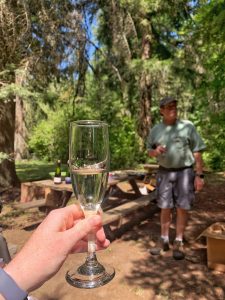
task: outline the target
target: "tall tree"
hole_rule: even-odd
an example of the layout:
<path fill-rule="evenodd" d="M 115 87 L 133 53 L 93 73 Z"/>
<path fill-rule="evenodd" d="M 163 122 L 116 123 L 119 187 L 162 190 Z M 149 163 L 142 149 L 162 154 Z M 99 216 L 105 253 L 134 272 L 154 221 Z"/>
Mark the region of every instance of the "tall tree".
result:
<path fill-rule="evenodd" d="M 2 136 L 0 146 L 0 152 L 10 153 L 14 152 L 14 134 L 11 134 L 15 128 L 15 100 L 18 114 L 16 127 L 18 135 L 24 136 L 20 128 L 24 131 L 24 126 L 20 124 L 24 121 L 23 111 L 23 97 L 27 97 L 31 96 L 32 89 L 39 91 L 48 84 L 50 79 L 54 77 L 58 79 L 64 74 L 68 76 L 74 73 L 74 68 L 71 68 L 71 58 L 78 45 L 77 40 L 81 44 L 83 33 L 82 24 L 79 12 L 75 10 L 74 3 L 68 0 L 55 0 L 51 1 L 45 0 L 40 1 L 10 0 L 6 1 L 0 0 L 0 45 L 1 49 L 0 62 L 0 83 L 1 87 L 0 98 L 5 100 L 1 102 L 1 112 L 0 116 L 2 132 Z M 15 164 L 12 162 L 3 162 L 0 166 L 0 187 L 11 186 L 18 182 L 15 170 Z M 3 116 L 9 116 L 7 119 Z M 9 167 L 5 165 L 9 163 Z"/>
<path fill-rule="evenodd" d="M 191 22 L 186 24 L 185 29 L 185 40 L 188 47 L 186 50 L 186 56 L 185 60 L 189 62 L 189 67 L 195 74 L 194 80 L 195 88 L 195 104 L 192 110 L 193 116 L 200 127 L 207 143 L 207 152 L 206 156 L 208 164 L 211 168 L 223 170 L 225 166 L 224 152 L 225 142 L 224 128 L 225 120 L 225 106 L 224 102 L 225 90 L 225 82 L 224 78 L 225 70 L 225 30 L 224 26 L 225 14 L 225 0 L 213 0 L 209 1 L 203 0 L 198 0 L 194 8 L 193 15 Z"/>
<path fill-rule="evenodd" d="M 175 1 L 125 0 L 113 1 L 97 1 L 99 10 L 98 17 L 97 39 L 100 45 L 96 50 L 101 53 L 96 56 L 97 74 L 108 74 L 108 86 L 117 90 L 119 85 L 123 101 L 126 105 L 128 111 L 136 118 L 139 135 L 145 140 L 152 121 L 151 109 L 157 95 L 159 97 L 169 92 L 177 79 L 176 72 L 174 71 L 176 54 L 179 50 L 182 43 L 178 32 L 182 25 L 189 17 L 191 12 L 191 8 L 188 1 L 183 0 Z M 180 92 L 174 88 L 175 92 Z M 112 84 L 113 81 L 118 84 Z"/>

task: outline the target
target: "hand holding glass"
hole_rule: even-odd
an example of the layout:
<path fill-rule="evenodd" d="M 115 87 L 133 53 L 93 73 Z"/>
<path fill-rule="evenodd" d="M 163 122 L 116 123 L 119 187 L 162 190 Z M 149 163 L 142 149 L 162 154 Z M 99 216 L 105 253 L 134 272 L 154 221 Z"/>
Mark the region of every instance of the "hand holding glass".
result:
<path fill-rule="evenodd" d="M 109 150 L 108 127 L 106 123 L 99 121 L 83 120 L 85 121 L 80 121 L 72 122 L 70 126 L 69 163 L 73 189 L 76 196 L 84 212 L 85 217 L 89 217 L 90 215 L 97 214 L 104 196 L 107 185 L 109 166 Z M 106 284 L 114 277 L 115 273 L 114 269 L 110 267 L 103 267 L 97 260 L 95 252 L 95 238 L 91 233 L 88 238 L 88 253 L 85 263 L 76 269 L 66 273 L 66 279 L 71 285 L 82 288 L 94 288 Z"/>

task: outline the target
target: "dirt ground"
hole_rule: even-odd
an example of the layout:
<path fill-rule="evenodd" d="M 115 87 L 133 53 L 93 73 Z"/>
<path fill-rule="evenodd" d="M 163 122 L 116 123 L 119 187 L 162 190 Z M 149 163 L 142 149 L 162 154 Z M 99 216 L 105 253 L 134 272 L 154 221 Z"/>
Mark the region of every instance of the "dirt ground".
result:
<path fill-rule="evenodd" d="M 113 241 L 108 249 L 98 252 L 99 261 L 103 264 L 110 264 L 116 269 L 116 277 L 108 284 L 102 287 L 91 290 L 78 289 L 71 286 L 65 281 L 65 272 L 84 261 L 85 254 L 79 254 L 71 255 L 57 274 L 40 288 L 31 294 L 40 300 L 74 300 L 83 299 L 98 300 L 102 299 L 113 300 L 121 300 L 125 299 L 134 300 L 142 299 L 151 300 L 214 300 L 216 299 L 221 300 L 225 299 L 225 273 L 220 273 L 213 270 L 209 270 L 207 266 L 206 243 L 205 238 L 196 239 L 203 230 L 213 223 L 220 221 L 225 222 L 225 177 L 223 173 L 218 174 L 208 174 L 206 177 L 206 184 L 204 190 L 197 195 L 193 210 L 190 213 L 190 217 L 185 237 L 186 241 L 186 252 L 193 257 L 199 259 L 197 263 L 189 260 L 175 261 L 171 256 L 171 251 L 160 257 L 154 257 L 150 255 L 149 250 L 152 240 L 157 237 L 160 231 L 159 214 L 157 213 L 151 218 L 144 221 L 139 225 L 124 233 L 120 238 Z M 9 246 L 16 245 L 19 250 L 32 233 L 36 224 L 44 218 L 44 214 L 35 209 L 33 209 L 22 214 L 12 210 L 9 203 L 4 205 L 4 210 L 0 217 L 0 223 L 3 228 L 3 233 L 8 242 Z M 173 223 L 171 226 L 171 241 L 173 240 L 175 232 Z"/>

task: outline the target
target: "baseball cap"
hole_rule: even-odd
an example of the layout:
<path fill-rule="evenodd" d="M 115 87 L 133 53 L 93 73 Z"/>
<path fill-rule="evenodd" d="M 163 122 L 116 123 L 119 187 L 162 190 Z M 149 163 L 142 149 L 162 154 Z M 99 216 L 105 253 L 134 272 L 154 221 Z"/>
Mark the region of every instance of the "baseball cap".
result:
<path fill-rule="evenodd" d="M 177 101 L 174 97 L 168 96 L 166 97 L 165 97 L 161 99 L 159 104 L 160 108 L 163 106 L 164 106 L 172 102 L 177 102 Z"/>

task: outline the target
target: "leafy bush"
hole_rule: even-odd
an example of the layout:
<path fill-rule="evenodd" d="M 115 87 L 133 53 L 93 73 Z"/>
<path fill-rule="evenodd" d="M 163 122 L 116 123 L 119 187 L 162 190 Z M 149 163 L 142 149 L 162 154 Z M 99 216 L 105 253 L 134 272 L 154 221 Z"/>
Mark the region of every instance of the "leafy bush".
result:
<path fill-rule="evenodd" d="M 48 118 L 39 122 L 39 123 L 34 129 L 29 142 L 30 152 L 38 158 L 49 161 L 53 161 L 60 159 L 64 162 L 66 162 L 68 158 L 69 128 L 69 123 L 76 119 L 97 119 L 96 114 L 88 108 L 77 107 L 75 117 L 72 117 L 67 108 L 60 108 L 53 112 L 48 112 Z M 140 150 L 140 139 L 135 131 L 135 124 L 131 117 L 124 117 L 118 116 L 118 118 L 114 118 L 109 125 L 110 148 L 111 156 L 111 169 L 129 168 L 138 164 L 142 160 L 144 155 Z"/>
<path fill-rule="evenodd" d="M 144 154 L 140 148 L 140 138 L 137 134 L 135 130 L 135 125 L 133 120 L 129 117 L 124 117 L 124 119 L 118 120 L 116 124 L 111 124 L 109 132 L 110 136 L 111 161 L 111 169 L 115 169 L 130 168 L 136 166 L 143 158 Z"/>
<path fill-rule="evenodd" d="M 1 165 L 2 161 L 9 158 L 9 155 L 5 153 L 1 152 L 0 153 L 0 163 Z"/>
<path fill-rule="evenodd" d="M 202 127 L 203 133 L 204 134 L 207 145 L 207 153 L 205 153 L 204 157 L 207 165 L 213 170 L 224 170 L 225 168 L 225 158 L 224 154 L 225 144 L 225 133 L 224 129 L 225 125 L 225 113 L 221 111 L 221 113 L 214 114 L 210 114 L 208 117 L 209 119 L 207 123 L 205 119 L 205 121 Z"/>
<path fill-rule="evenodd" d="M 47 104 L 41 106 L 47 118 L 38 123 L 34 128 L 29 143 L 30 151 L 35 156 L 44 160 L 53 161 L 60 159 L 65 163 L 68 158 L 69 128 L 69 122 L 81 119 L 99 119 L 109 124 L 109 136 L 110 142 L 111 170 L 115 169 L 130 168 L 146 160 L 147 156 L 141 149 L 141 141 L 136 132 L 136 122 L 129 112 L 120 94 L 116 91 L 102 86 L 102 81 L 97 84 L 95 78 L 88 78 L 86 83 L 87 87 L 85 97 L 78 97 L 74 100 L 73 95 L 69 93 L 70 87 L 65 84 L 62 88 L 58 90 L 51 86 L 48 91 L 47 96 L 51 95 L 51 105 L 54 109 L 52 112 Z M 41 102 L 49 103 L 49 100 Z M 73 110 L 74 101 L 75 105 Z"/>
<path fill-rule="evenodd" d="M 65 103 L 64 107 L 59 107 L 54 111 L 48 112 L 48 119 L 40 121 L 37 126 L 33 129 L 33 133 L 30 137 L 29 144 L 30 152 L 34 154 L 37 157 L 49 161 L 54 161 L 60 159 L 65 163 L 68 159 L 69 130 L 70 122 L 80 118 L 89 118 L 90 114 L 90 111 L 85 109 L 80 109 L 74 118 L 70 112 L 69 105 Z"/>

